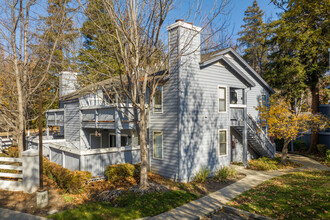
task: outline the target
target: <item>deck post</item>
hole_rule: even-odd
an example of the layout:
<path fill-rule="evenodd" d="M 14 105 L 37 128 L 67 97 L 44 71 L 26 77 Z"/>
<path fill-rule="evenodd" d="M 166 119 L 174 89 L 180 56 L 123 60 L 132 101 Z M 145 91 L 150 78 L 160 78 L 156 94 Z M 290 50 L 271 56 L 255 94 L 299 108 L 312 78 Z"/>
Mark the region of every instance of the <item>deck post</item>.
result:
<path fill-rule="evenodd" d="M 247 147 L 248 143 L 247 136 L 247 107 L 244 107 L 243 110 L 243 114 L 244 124 L 242 134 L 243 150 L 242 161 L 244 166 L 247 166 Z M 243 100 L 245 105 L 247 106 L 247 89 L 244 89 L 243 96 Z"/>
<path fill-rule="evenodd" d="M 121 153 L 121 136 L 120 121 L 119 112 L 117 111 L 120 111 L 116 109 L 115 112 L 115 126 L 116 142 L 116 146 L 118 150 L 118 155 L 119 163 L 123 163 Z"/>
<path fill-rule="evenodd" d="M 49 126 L 47 124 L 46 129 L 47 140 L 48 138 L 49 140 Z M 28 136 L 29 136 L 29 135 L 28 134 Z"/>
<path fill-rule="evenodd" d="M 38 188 L 40 183 L 39 182 L 40 175 L 39 172 L 39 154 L 38 150 L 30 149 L 23 152 L 22 153 L 22 159 L 23 187 L 23 191 L 26 193 L 31 193 L 35 192 Z"/>

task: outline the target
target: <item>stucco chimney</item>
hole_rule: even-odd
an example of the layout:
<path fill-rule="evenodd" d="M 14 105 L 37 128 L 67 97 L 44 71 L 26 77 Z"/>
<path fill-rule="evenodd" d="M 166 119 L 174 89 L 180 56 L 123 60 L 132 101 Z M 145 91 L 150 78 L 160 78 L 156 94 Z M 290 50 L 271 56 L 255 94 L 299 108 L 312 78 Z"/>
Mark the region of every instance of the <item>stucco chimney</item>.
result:
<path fill-rule="evenodd" d="M 59 95 L 60 97 L 66 95 L 70 93 L 75 92 L 78 87 L 77 77 L 77 73 L 68 71 L 64 71 L 60 73 L 59 74 Z"/>
<path fill-rule="evenodd" d="M 168 26 L 167 29 L 169 33 L 169 60 L 170 72 L 176 70 L 173 68 L 178 68 L 183 62 L 187 61 L 199 63 L 200 61 L 200 33 L 202 28 L 195 26 L 190 22 L 186 22 L 182 19 L 177 19 L 176 22 Z"/>

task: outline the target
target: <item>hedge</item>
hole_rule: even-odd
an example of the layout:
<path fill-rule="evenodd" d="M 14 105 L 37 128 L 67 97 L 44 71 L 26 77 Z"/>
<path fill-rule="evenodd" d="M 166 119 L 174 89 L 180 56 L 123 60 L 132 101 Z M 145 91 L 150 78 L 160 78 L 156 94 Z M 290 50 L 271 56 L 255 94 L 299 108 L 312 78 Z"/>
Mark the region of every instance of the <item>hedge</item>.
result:
<path fill-rule="evenodd" d="M 134 165 L 129 163 L 124 163 L 126 164 L 120 164 L 108 165 L 106 168 L 105 175 L 106 175 L 108 180 L 114 182 L 121 180 L 123 180 L 129 177 L 138 177 L 138 176 L 140 172 L 140 164 L 138 164 Z"/>
<path fill-rule="evenodd" d="M 85 188 L 86 183 L 90 178 L 91 180 L 92 175 L 90 172 L 86 171 L 72 171 L 57 164 L 49 161 L 48 159 L 44 158 L 43 163 L 43 173 L 50 178 L 51 178 L 56 182 L 59 187 L 69 193 L 78 193 Z"/>

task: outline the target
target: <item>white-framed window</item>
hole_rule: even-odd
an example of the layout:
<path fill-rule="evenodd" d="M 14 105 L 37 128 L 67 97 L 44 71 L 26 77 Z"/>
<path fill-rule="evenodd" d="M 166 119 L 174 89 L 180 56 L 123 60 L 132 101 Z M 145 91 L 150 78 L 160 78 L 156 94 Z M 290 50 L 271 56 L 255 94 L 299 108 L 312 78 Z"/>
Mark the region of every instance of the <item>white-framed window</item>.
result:
<path fill-rule="evenodd" d="M 153 98 L 153 112 L 156 113 L 162 113 L 163 111 L 163 86 L 159 85 L 156 87 L 156 91 Z"/>
<path fill-rule="evenodd" d="M 90 133 L 90 145 L 92 149 L 101 148 L 102 148 L 102 134 L 97 132 L 93 132 L 95 133 Z"/>
<path fill-rule="evenodd" d="M 227 102 L 226 98 L 227 88 L 223 86 L 219 86 L 218 89 L 218 96 L 219 106 L 218 111 L 221 112 L 227 112 Z"/>
<path fill-rule="evenodd" d="M 160 131 L 154 131 L 153 134 L 153 158 L 160 159 L 164 158 L 163 157 L 163 133 Z"/>
<path fill-rule="evenodd" d="M 219 130 L 218 140 L 219 142 L 219 154 L 220 156 L 224 156 L 227 155 L 227 130 Z"/>
<path fill-rule="evenodd" d="M 121 134 L 121 147 L 128 146 L 129 142 L 128 144 L 128 135 L 124 134 Z"/>
<path fill-rule="evenodd" d="M 116 147 L 116 135 L 117 134 L 111 133 L 109 135 L 109 147 L 111 148 Z"/>
<path fill-rule="evenodd" d="M 117 147 L 116 144 L 116 134 L 114 133 L 109 133 L 109 146 L 110 148 Z M 127 134 L 121 134 L 120 139 L 121 137 L 121 147 L 124 147 L 129 145 L 129 138 Z"/>
<path fill-rule="evenodd" d="M 232 88 L 230 88 L 230 104 L 237 104 L 238 102 L 238 97 L 236 89 Z"/>

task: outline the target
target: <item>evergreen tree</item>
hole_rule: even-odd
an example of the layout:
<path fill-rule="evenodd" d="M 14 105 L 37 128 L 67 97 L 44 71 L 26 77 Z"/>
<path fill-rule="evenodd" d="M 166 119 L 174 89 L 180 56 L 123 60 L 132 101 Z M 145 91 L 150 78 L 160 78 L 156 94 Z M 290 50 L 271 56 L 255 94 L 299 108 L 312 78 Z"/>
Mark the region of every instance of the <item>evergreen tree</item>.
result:
<path fill-rule="evenodd" d="M 327 51 L 330 41 L 329 36 L 329 14 L 330 2 L 326 0 L 313 1 L 309 0 L 297 0 L 281 1 L 273 0 L 274 3 L 286 9 L 281 16 L 280 20 L 273 22 L 271 31 L 272 33 L 271 43 L 272 51 L 270 55 L 269 70 L 266 77 L 269 82 L 278 89 L 288 89 L 293 86 L 291 99 L 301 93 L 303 88 L 309 88 L 312 98 L 312 113 L 315 114 L 318 112 L 319 102 L 319 83 L 328 65 L 328 56 Z M 310 151 L 316 151 L 316 145 L 318 141 L 318 135 L 317 130 L 312 130 Z"/>
<path fill-rule="evenodd" d="M 113 36 L 115 33 L 113 26 L 110 22 L 111 20 L 107 14 L 104 9 L 104 5 L 101 0 L 89 0 L 86 12 L 87 18 L 82 27 L 80 31 L 84 39 L 83 46 L 78 57 L 80 64 L 80 69 L 82 73 L 81 79 L 85 85 L 86 84 L 103 80 L 108 78 L 110 73 L 111 75 L 115 74 L 116 75 L 120 66 L 117 62 L 116 56 L 120 53 L 115 53 L 115 51 L 107 49 L 109 43 L 113 45 L 118 44 Z"/>
<path fill-rule="evenodd" d="M 47 16 L 40 16 L 41 24 L 38 30 L 38 35 L 36 36 L 37 44 L 32 46 L 35 52 L 36 50 L 35 60 L 40 64 L 33 70 L 36 76 L 34 80 L 36 84 L 41 80 L 40 76 L 45 76 L 44 83 L 38 93 L 42 93 L 43 101 L 43 110 L 50 108 L 57 108 L 59 104 L 58 99 L 58 89 L 59 85 L 58 74 L 62 71 L 75 71 L 77 65 L 75 60 L 73 48 L 76 41 L 79 35 L 78 29 L 75 28 L 73 18 L 77 11 L 72 0 L 47 0 Z M 37 126 L 36 121 L 31 119 L 35 119 L 39 112 L 38 104 L 39 102 L 38 98 L 36 99 L 31 99 L 29 105 L 26 110 L 30 119 L 27 122 L 27 126 L 33 128 Z M 49 71 L 43 74 L 43 73 L 50 63 Z M 51 58 L 51 62 L 47 61 Z"/>
<path fill-rule="evenodd" d="M 240 27 L 244 29 L 238 33 L 242 37 L 238 38 L 241 46 L 245 47 L 243 57 L 252 67 L 255 71 L 256 70 L 261 76 L 263 71 L 263 63 L 266 57 L 266 51 L 265 40 L 266 36 L 265 27 L 262 16 L 264 15 L 264 12 L 260 9 L 256 0 L 254 0 L 253 5 L 248 7 L 245 12 L 244 23 L 246 23 Z"/>
<path fill-rule="evenodd" d="M 39 55 L 44 59 L 52 55 L 52 66 L 50 70 L 52 74 L 55 74 L 67 70 L 75 70 L 75 64 L 72 60 L 73 51 L 71 51 L 75 42 L 79 35 L 78 29 L 74 27 L 73 16 L 76 10 L 72 4 L 72 0 L 48 0 L 47 7 L 48 16 L 40 18 L 43 20 L 42 34 L 38 37 L 40 42 L 44 45 L 39 52 Z M 54 48 L 55 40 L 57 41 L 55 49 L 51 55 L 51 53 L 53 46 Z"/>

